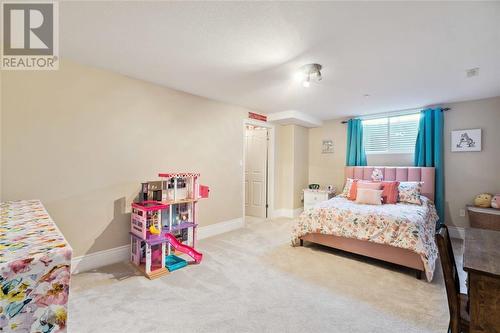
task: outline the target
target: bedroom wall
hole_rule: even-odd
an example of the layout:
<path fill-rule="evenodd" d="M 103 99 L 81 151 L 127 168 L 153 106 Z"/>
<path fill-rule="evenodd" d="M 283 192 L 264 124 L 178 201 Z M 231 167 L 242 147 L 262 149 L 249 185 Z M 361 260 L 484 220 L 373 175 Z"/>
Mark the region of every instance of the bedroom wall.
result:
<path fill-rule="evenodd" d="M 309 173 L 310 182 L 318 182 L 321 184 L 333 184 L 335 185 L 343 183 L 343 168 L 345 164 L 347 125 L 341 123 L 346 118 L 324 121 L 322 128 L 310 128 L 309 155 L 310 160 Z M 413 154 L 367 154 L 367 164 L 370 166 L 409 166 L 413 165 Z M 334 139 L 334 154 L 321 154 L 321 148 L 322 140 Z M 333 167 L 336 170 L 337 174 L 328 176 L 328 170 L 332 170 Z M 340 179 L 338 173 L 339 171 L 339 162 L 342 166 Z"/>
<path fill-rule="evenodd" d="M 2 202 L 2 155 L 2 135 L 3 137 L 2 128 L 2 116 L 3 118 L 2 107 L 3 103 L 2 102 L 2 82 L 3 78 L 2 73 L 4 71 L 0 71 L 0 202 Z"/>
<path fill-rule="evenodd" d="M 155 179 L 159 171 L 200 171 L 202 183 L 211 186 L 210 198 L 200 202 L 198 212 L 201 227 L 242 217 L 242 197 L 243 119 L 250 110 L 177 91 L 103 70 L 80 65 L 69 61 L 62 61 L 59 71 L 7 72 L 2 74 L 3 111 L 2 134 L 2 191 L 4 200 L 12 200 L 37 198 L 41 199 L 75 251 L 76 256 L 125 245 L 129 240 L 129 206 L 139 191 L 140 182 Z"/>
<path fill-rule="evenodd" d="M 334 120 L 324 121 L 323 126 L 309 129 L 309 183 L 317 183 L 323 186 L 330 185 L 336 186 L 337 190 L 341 191 L 344 179 L 344 170 L 346 151 L 346 125 L 341 123 L 343 119 L 332 119 Z M 334 153 L 322 154 L 322 140 L 333 140 Z"/>
<path fill-rule="evenodd" d="M 303 189 L 307 187 L 308 183 L 308 151 L 309 147 L 308 140 L 308 129 L 304 127 L 300 126 L 294 125 L 294 180 L 293 203 L 293 209 L 303 208 Z"/>
<path fill-rule="evenodd" d="M 276 128 L 277 137 L 276 141 L 277 161 L 277 170 L 276 193 L 277 199 L 275 208 L 278 210 L 291 210 L 298 209 L 303 207 L 302 198 L 302 190 L 308 185 L 308 171 L 309 167 L 308 160 L 308 135 L 309 137 L 308 129 L 297 125 L 277 125 Z"/>
<path fill-rule="evenodd" d="M 476 194 L 485 192 L 494 193 L 500 193 L 500 97 L 450 104 L 445 106 L 451 107 L 450 111 L 445 112 L 444 121 L 445 126 L 444 133 L 445 181 L 446 211 L 446 222 L 459 227 L 465 227 L 469 226 L 468 218 L 460 216 L 460 209 L 464 209 L 467 204 L 471 203 Z M 451 131 L 459 129 L 472 129 L 475 128 L 482 128 L 482 152 L 451 152 Z"/>
<path fill-rule="evenodd" d="M 282 126 L 280 125 L 276 125 L 276 170 L 275 193 L 276 197 L 275 204 L 275 209 L 293 209 L 293 180 L 293 175 L 294 171 L 293 144 L 293 125 Z"/>

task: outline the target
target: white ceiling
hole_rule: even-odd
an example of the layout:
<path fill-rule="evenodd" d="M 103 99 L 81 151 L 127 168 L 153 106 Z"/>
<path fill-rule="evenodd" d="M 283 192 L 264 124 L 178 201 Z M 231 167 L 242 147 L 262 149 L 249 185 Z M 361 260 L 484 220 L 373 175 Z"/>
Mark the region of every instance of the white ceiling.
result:
<path fill-rule="evenodd" d="M 294 109 L 324 119 L 418 107 L 431 104 L 500 96 L 500 2 L 222 2 L 60 2 L 60 55 L 86 64 L 108 69 L 130 76 L 191 93 L 267 112 L 276 112 Z M 317 62 L 323 65 L 323 81 L 306 89 L 294 80 L 294 73 L 302 64 Z M 466 79 L 464 70 L 480 66 L 480 76 Z"/>

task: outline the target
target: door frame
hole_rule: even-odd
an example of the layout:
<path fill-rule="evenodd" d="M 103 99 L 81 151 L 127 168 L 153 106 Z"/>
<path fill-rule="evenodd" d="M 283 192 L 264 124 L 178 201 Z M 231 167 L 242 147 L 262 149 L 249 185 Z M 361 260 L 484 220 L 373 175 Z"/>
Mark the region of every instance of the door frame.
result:
<path fill-rule="evenodd" d="M 246 156 L 245 136 L 246 132 L 246 126 L 249 125 L 263 127 L 268 129 L 269 138 L 268 142 L 267 171 L 267 200 L 268 198 L 267 206 L 267 219 L 272 219 L 274 216 L 274 200 L 275 164 L 275 125 L 267 122 L 266 122 L 248 118 L 243 119 L 242 132 L 243 143 L 242 170 L 242 187 L 243 191 L 242 200 L 242 212 L 243 220 L 245 217 L 245 178 Z"/>

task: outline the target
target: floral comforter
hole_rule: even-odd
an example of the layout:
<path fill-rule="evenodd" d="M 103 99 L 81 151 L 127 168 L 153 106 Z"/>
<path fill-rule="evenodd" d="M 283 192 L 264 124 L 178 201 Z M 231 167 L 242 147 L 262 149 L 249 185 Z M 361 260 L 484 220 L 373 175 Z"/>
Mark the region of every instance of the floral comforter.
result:
<path fill-rule="evenodd" d="M 72 250 L 52 220 L 39 200 L 0 202 L 0 332 L 38 332 L 42 333 L 57 332 L 66 332 L 67 307 L 70 278 L 70 266 Z"/>
<path fill-rule="evenodd" d="M 422 196 L 422 205 L 406 204 L 402 203 L 394 204 L 385 204 L 380 206 L 359 204 L 338 196 L 316 206 L 302 213 L 292 232 L 292 245 L 297 245 L 300 237 L 310 233 L 320 233 L 374 242 L 412 250 L 421 256 L 428 281 L 432 280 L 435 267 L 435 263 L 438 253 L 434 238 L 436 223 L 438 218 L 433 202 Z"/>

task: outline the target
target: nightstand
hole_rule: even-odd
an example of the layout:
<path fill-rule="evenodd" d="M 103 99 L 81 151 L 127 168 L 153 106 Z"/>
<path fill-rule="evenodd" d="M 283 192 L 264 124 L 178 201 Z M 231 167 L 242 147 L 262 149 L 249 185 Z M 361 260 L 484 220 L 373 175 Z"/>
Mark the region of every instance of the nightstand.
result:
<path fill-rule="evenodd" d="M 482 208 L 468 205 L 467 207 L 469 218 L 470 226 L 473 228 L 477 228 L 493 230 L 500 231 L 500 209 L 490 208 Z"/>
<path fill-rule="evenodd" d="M 331 191 L 324 190 L 320 190 L 304 189 L 304 210 L 306 210 L 313 207 L 317 204 L 321 202 L 326 201 L 332 198 L 335 194 L 335 190 Z"/>

